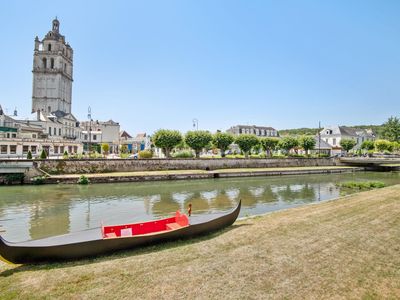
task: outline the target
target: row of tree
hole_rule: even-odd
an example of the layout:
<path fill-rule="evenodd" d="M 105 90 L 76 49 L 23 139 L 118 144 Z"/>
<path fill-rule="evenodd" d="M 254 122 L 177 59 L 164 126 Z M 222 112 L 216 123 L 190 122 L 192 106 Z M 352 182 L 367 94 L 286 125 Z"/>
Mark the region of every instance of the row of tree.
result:
<path fill-rule="evenodd" d="M 152 141 L 156 147 L 161 148 L 166 157 L 170 157 L 171 149 L 178 148 L 184 148 L 186 145 L 195 151 L 196 157 L 199 157 L 201 152 L 205 148 L 210 148 L 215 147 L 221 151 L 221 156 L 224 157 L 226 152 L 231 144 L 235 143 L 245 155 L 246 158 L 252 150 L 256 150 L 257 153 L 261 148 L 266 152 L 267 156 L 271 156 L 273 151 L 279 149 L 287 153 L 292 149 L 301 148 L 305 150 L 307 154 L 309 150 L 314 149 L 316 142 L 315 138 L 311 136 L 303 136 L 299 138 L 291 137 L 285 137 L 280 139 L 269 137 L 258 138 L 257 136 L 249 134 L 243 134 L 236 137 L 228 133 L 217 132 L 215 135 L 207 131 L 189 131 L 183 136 L 178 130 L 172 130 L 160 129 L 153 134 Z"/>

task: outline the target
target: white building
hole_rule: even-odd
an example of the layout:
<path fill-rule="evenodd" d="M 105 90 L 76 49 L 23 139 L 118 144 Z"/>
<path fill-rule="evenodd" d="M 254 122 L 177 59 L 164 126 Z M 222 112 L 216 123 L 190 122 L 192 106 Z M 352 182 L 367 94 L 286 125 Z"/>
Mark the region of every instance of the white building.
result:
<path fill-rule="evenodd" d="M 120 129 L 120 124 L 111 120 L 105 122 L 95 120 L 97 121 L 85 121 L 80 123 L 82 131 L 82 141 L 84 144 L 84 149 L 88 149 L 89 144 L 96 148 L 101 153 L 101 144 L 109 144 L 109 153 L 118 153 L 119 149 Z"/>
<path fill-rule="evenodd" d="M 355 141 L 357 145 L 353 148 L 356 150 L 360 149 L 363 142 L 367 140 L 375 140 L 375 136 L 371 130 L 352 128 L 344 126 L 340 126 L 336 125 L 337 126 L 329 126 L 320 131 L 320 138 L 332 146 L 332 155 L 341 154 L 342 150 L 340 143 L 342 139 L 351 139 Z"/>
<path fill-rule="evenodd" d="M 236 125 L 227 130 L 227 132 L 233 134 L 233 135 L 248 134 L 253 134 L 259 137 L 278 137 L 279 135 L 277 130 L 271 127 L 260 126 L 252 125 Z"/>

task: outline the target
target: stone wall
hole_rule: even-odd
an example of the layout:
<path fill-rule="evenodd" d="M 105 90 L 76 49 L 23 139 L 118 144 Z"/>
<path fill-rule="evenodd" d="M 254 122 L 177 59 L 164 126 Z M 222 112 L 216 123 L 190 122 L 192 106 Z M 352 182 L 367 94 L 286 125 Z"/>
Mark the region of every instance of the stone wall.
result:
<path fill-rule="evenodd" d="M 97 173 L 120 172 L 144 171 L 167 170 L 189 170 L 193 169 L 208 170 L 239 168 L 261 168 L 284 167 L 322 166 L 331 166 L 342 165 L 338 159 L 332 158 L 312 158 L 308 159 L 302 158 L 288 158 L 286 159 L 140 159 L 136 160 L 130 159 L 119 159 L 79 160 L 51 160 L 35 161 L 34 166 L 50 174 L 64 174 Z"/>

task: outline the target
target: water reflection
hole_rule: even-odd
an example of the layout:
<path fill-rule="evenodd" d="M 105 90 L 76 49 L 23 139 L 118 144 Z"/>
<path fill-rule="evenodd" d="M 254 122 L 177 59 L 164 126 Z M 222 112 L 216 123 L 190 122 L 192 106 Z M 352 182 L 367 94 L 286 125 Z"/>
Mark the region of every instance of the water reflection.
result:
<path fill-rule="evenodd" d="M 14 241 L 18 241 L 41 238 L 100 226 L 100 224 L 114 224 L 147 220 L 170 215 L 179 209 L 185 211 L 189 203 L 193 203 L 193 214 L 200 214 L 232 208 L 241 198 L 243 207 L 241 215 L 252 215 L 295 206 L 310 202 L 326 200 L 339 197 L 340 189 L 336 186 L 337 182 L 353 180 L 379 180 L 391 184 L 399 183 L 400 173 L 371 173 L 301 176 L 265 177 L 163 182 L 106 184 L 84 186 L 70 185 L 22 186 L 0 187 L 0 223 L 6 231 L 4 238 Z"/>

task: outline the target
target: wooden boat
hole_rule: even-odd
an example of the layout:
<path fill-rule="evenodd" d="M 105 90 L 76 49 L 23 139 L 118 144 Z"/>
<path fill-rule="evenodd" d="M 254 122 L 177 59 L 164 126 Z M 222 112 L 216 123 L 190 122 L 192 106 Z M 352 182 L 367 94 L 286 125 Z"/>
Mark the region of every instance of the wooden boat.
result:
<path fill-rule="evenodd" d="M 113 252 L 152 244 L 180 239 L 184 239 L 206 234 L 223 228 L 229 226 L 234 223 L 239 214 L 241 206 L 241 200 L 237 207 L 228 213 L 215 213 L 207 215 L 201 215 L 188 217 L 178 212 L 174 217 L 142 223 L 128 224 L 109 226 L 104 226 L 74 233 L 41 239 L 15 243 L 9 242 L 5 240 L 0 236 L 0 259 L 8 263 L 21 264 L 69 260 L 95 256 Z"/>

